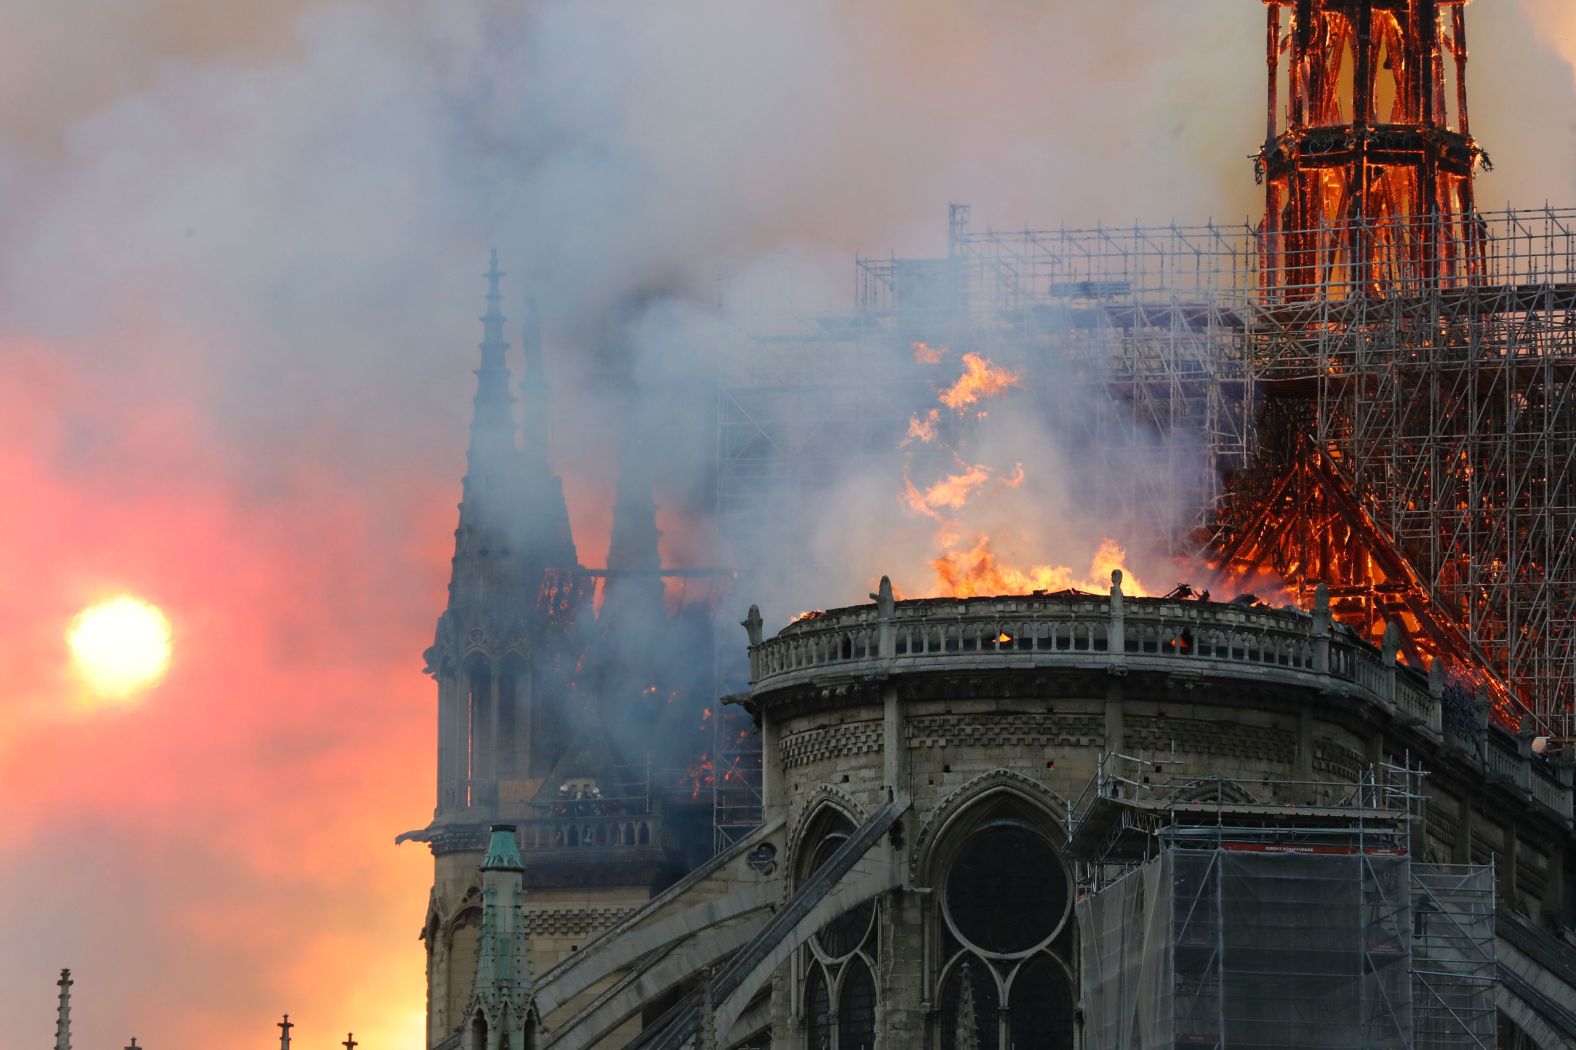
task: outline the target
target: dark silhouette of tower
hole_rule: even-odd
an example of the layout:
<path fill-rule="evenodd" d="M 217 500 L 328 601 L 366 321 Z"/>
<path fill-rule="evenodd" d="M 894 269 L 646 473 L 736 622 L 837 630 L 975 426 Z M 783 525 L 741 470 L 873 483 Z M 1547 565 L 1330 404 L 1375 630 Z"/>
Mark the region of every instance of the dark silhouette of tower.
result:
<path fill-rule="evenodd" d="M 534 442 L 518 449 L 499 284 L 502 276 L 493 253 L 473 417 L 447 607 L 439 621 L 434 644 L 426 653 L 427 669 L 439 683 L 438 820 L 483 823 L 524 798 L 527 778 L 550 768 L 563 744 L 560 727 L 565 688 L 554 640 L 571 633 L 579 591 L 575 575 L 578 566 L 559 480 L 550 471 L 545 443 L 545 384 L 537 354 L 534 377 L 528 377 L 526 416 Z"/>

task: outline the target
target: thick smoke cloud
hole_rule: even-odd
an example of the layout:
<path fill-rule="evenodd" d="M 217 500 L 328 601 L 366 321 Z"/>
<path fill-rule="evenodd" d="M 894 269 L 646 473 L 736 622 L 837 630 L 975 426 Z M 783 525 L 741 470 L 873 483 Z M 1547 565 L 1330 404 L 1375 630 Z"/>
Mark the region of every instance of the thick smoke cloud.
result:
<path fill-rule="evenodd" d="M 646 427 L 668 559 L 706 564 L 711 378 L 719 366 L 748 367 L 750 323 L 795 308 L 846 310 L 853 251 L 939 254 L 947 200 L 972 200 L 979 226 L 1245 218 L 1257 207 L 1246 158 L 1262 123 L 1261 8 L 1241 0 L 1099 4 L 1026 0 L 628 4 L 291 0 L 267 5 L 213 5 L 190 0 L 117 0 L 89 5 L 8 4 L 0 13 L 0 244 L 0 473 L 8 498 L 0 523 L 0 651 L 10 675 L 1 714 L 0 933 L 15 949 L 0 964 L 0 1003 L 27 1039 L 48 1040 L 56 967 L 78 971 L 78 1046 L 268 1040 L 282 1010 L 301 1022 L 298 1046 L 327 1047 L 349 1026 L 370 1045 L 415 1044 L 423 998 L 417 930 L 429 873 L 424 853 L 388 846 L 391 833 L 423 823 L 432 803 L 432 690 L 417 669 L 444 591 L 488 246 L 501 248 L 512 317 L 528 288 L 542 305 L 555 398 L 554 462 L 565 476 L 583 561 L 604 557 L 624 426 Z M 1481 199 L 1576 200 L 1571 17 L 1555 0 L 1474 6 L 1474 127 L 1496 158 Z M 178 630 L 176 668 L 140 709 L 79 712 L 59 634 L 81 604 L 123 588 L 166 606 Z M 919 549 L 931 526 L 901 521 L 899 474 L 832 478 L 804 542 L 826 572 L 779 608 L 859 598 L 894 532 Z M 1003 421 L 1006 444 L 1044 446 L 1040 505 L 1065 499 L 1077 471 L 1032 420 Z"/>

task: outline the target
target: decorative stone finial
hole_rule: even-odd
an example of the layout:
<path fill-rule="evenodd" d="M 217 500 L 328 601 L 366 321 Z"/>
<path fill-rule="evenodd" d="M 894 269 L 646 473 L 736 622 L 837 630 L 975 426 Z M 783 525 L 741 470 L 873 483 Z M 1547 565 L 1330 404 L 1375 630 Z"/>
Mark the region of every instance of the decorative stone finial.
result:
<path fill-rule="evenodd" d="M 1428 669 L 1428 686 L 1430 694 L 1436 698 L 1442 697 L 1444 685 L 1444 672 L 1442 659 L 1436 657 L 1431 662 Z"/>
<path fill-rule="evenodd" d="M 345 1050 L 354 1050 L 359 1044 L 354 1039 L 353 1033 L 347 1033 L 347 1039 L 340 1044 L 347 1049 Z"/>
<path fill-rule="evenodd" d="M 1396 622 L 1392 620 L 1386 622 L 1382 638 L 1382 658 L 1384 663 L 1389 666 L 1393 666 L 1396 662 L 1400 646 L 1400 631 Z"/>
<path fill-rule="evenodd" d="M 281 1028 L 281 1050 L 289 1050 L 290 1046 L 290 1031 L 295 1025 L 289 1021 L 289 1016 L 287 1013 L 283 1015 L 282 1021 L 277 1023 L 277 1027 Z"/>
<path fill-rule="evenodd" d="M 881 618 L 891 618 L 895 611 L 895 603 L 893 587 L 889 576 L 883 575 L 880 579 L 877 594 L 873 596 L 877 600 L 878 614 Z"/>
<path fill-rule="evenodd" d="M 1314 598 L 1314 612 L 1328 616 L 1330 611 L 1330 600 L 1328 587 L 1322 581 L 1315 587 Z"/>
<path fill-rule="evenodd" d="M 524 871 L 525 867 L 515 837 L 516 827 L 511 824 L 493 824 L 491 828 L 488 848 L 480 869 L 484 872 L 493 870 L 512 871 Z"/>
<path fill-rule="evenodd" d="M 763 637 L 763 623 L 758 606 L 752 604 L 745 620 L 741 621 L 741 625 L 746 629 L 750 646 L 754 647 L 761 644 Z"/>
<path fill-rule="evenodd" d="M 1110 575 L 1112 586 L 1119 590 L 1123 582 L 1124 578 L 1123 572 L 1119 567 L 1112 570 Z"/>

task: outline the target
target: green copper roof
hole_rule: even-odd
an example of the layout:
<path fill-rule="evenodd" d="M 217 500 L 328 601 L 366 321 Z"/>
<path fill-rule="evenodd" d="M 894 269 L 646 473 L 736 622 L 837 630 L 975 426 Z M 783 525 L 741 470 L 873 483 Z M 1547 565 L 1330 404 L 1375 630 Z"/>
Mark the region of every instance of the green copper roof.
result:
<path fill-rule="evenodd" d="M 490 839 L 486 855 L 481 866 L 482 871 L 496 870 L 513 871 L 524 871 L 524 865 L 515 839 L 515 827 L 511 825 L 494 825 L 491 830 Z"/>

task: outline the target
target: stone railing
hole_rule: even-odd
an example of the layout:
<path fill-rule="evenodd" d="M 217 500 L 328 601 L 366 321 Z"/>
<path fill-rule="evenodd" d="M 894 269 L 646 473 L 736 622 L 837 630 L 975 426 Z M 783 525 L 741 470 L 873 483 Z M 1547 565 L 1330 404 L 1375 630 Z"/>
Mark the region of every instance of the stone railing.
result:
<path fill-rule="evenodd" d="M 1353 688 L 1437 731 L 1439 716 L 1426 677 L 1397 665 L 1394 649 L 1376 650 L 1330 620 L 1327 608 L 1314 614 L 1219 603 L 1124 597 L 1115 586 L 1111 595 L 1033 596 L 965 599 L 879 600 L 876 604 L 833 610 L 796 621 L 771 639 L 755 638 L 750 650 L 753 691 L 767 690 L 833 674 L 872 675 L 967 663 L 974 666 L 1107 666 L 1132 669 L 1251 665 L 1256 672 L 1302 679 L 1316 674 L 1326 687 Z"/>
<path fill-rule="evenodd" d="M 517 839 L 522 851 L 559 849 L 638 847 L 662 846 L 661 824 L 656 818 L 649 816 L 555 816 L 516 821 Z"/>
<path fill-rule="evenodd" d="M 941 669 L 1105 668 L 1115 672 L 1161 671 L 1253 676 L 1347 696 L 1377 706 L 1398 723 L 1414 728 L 1436 743 L 1443 741 L 1442 678 L 1409 668 L 1399 661 L 1399 637 L 1392 628 L 1377 648 L 1331 618 L 1327 596 L 1320 587 L 1312 613 L 1198 601 L 1125 597 L 1117 576 L 1109 595 L 1077 594 L 895 601 L 885 579 L 875 604 L 832 610 L 797 620 L 768 640 L 755 609 L 745 624 L 750 634 L 751 693 L 755 695 L 830 679 L 871 678 Z M 1486 774 L 1571 821 L 1571 787 L 1552 771 L 1532 771 L 1529 755 L 1482 742 L 1483 726 L 1474 742 L 1450 740 L 1457 754 Z"/>
<path fill-rule="evenodd" d="M 1535 759 L 1529 763 L 1531 769 L 1530 784 L 1532 798 L 1534 802 L 1561 817 L 1569 826 L 1573 821 L 1573 795 L 1568 782 L 1562 782 L 1559 772 L 1543 759 Z"/>

